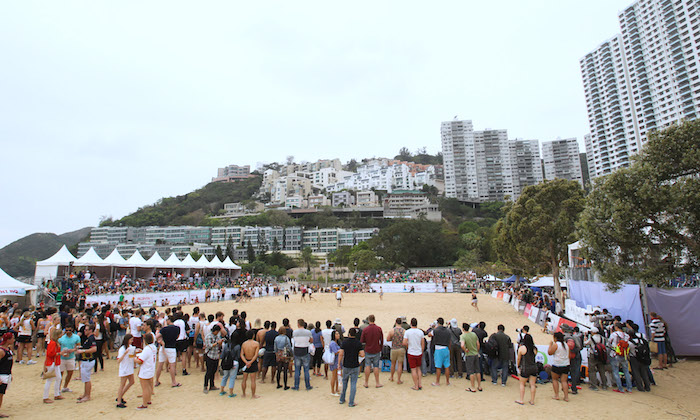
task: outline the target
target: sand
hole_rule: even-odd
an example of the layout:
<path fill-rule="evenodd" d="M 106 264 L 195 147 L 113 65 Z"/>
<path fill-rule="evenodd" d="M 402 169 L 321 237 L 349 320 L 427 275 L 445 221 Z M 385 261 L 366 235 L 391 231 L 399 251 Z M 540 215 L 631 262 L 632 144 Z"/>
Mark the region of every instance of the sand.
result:
<path fill-rule="evenodd" d="M 423 391 L 411 391 L 411 376 L 404 374 L 402 386 L 388 381 L 389 373 L 381 373 L 382 389 L 374 389 L 371 379 L 369 390 L 358 385 L 356 408 L 338 404 L 338 398 L 330 395 L 329 382 L 320 377 L 312 377 L 313 391 L 278 390 L 270 383 L 258 384 L 259 400 L 240 399 L 240 378 L 236 381 L 235 390 L 239 395 L 233 399 L 219 396 L 217 392 L 202 394 L 203 374 L 191 368 L 192 375 L 176 377 L 184 385 L 179 388 L 170 388 L 166 372 L 149 409 L 141 411 L 135 409 L 141 402 L 135 397 L 140 391 L 138 383 L 127 393 L 128 409 L 117 409 L 114 402 L 118 388 L 117 365 L 113 359 L 105 362 L 105 371 L 93 375 L 93 400 L 84 404 L 74 403 L 82 390 L 82 383 L 72 382 L 70 386 L 74 392 L 63 394 L 67 399 L 48 405 L 42 404 L 43 382 L 40 378 L 41 365 L 14 365 L 13 380 L 0 411 L 15 418 L 103 418 L 112 419 L 224 417 L 233 414 L 238 418 L 324 418 L 343 419 L 359 415 L 368 415 L 377 418 L 451 418 L 477 414 L 480 419 L 499 418 L 541 418 L 554 416 L 559 419 L 574 418 L 697 418 L 700 414 L 700 400 L 696 395 L 700 361 L 685 361 L 668 370 L 656 373 L 657 386 L 651 392 L 622 395 L 609 391 L 592 392 L 586 387 L 568 402 L 552 400 L 553 390 L 550 384 L 538 386 L 535 406 L 520 406 L 513 403 L 518 397 L 518 383 L 510 378 L 505 387 L 491 385 L 488 379 L 480 393 L 466 393 L 467 380 L 455 378 L 449 386 L 432 387 L 433 375 L 425 376 Z M 448 319 L 454 317 L 460 322 L 486 321 L 488 333 L 495 331 L 497 324 L 502 323 L 511 337 L 516 337 L 515 329 L 529 323 L 536 344 L 548 344 L 550 340 L 536 325 L 513 311 L 512 307 L 489 296 L 480 295 L 478 313 L 470 305 L 470 294 L 387 294 L 381 302 L 377 294 L 346 294 L 342 308 L 337 308 L 334 296 L 329 294 L 314 294 L 315 301 L 300 303 L 300 295 L 291 295 L 291 303 L 284 304 L 282 297 L 269 297 L 242 304 L 230 302 L 199 304 L 203 311 L 209 314 L 221 309 L 229 316 L 233 308 L 247 311 L 252 322 L 257 318 L 281 321 L 284 316 L 294 320 L 301 317 L 309 322 L 340 317 L 344 325 L 350 325 L 353 318 L 374 314 L 385 333 L 397 316 L 416 317 L 422 329 L 439 316 Z"/>

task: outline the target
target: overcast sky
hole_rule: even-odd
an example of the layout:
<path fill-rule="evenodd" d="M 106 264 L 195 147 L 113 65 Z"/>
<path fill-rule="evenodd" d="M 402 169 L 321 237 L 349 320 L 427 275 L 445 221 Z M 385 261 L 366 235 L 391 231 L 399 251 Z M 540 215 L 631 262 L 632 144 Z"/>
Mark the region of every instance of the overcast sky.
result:
<path fill-rule="evenodd" d="M 547 140 L 577 136 L 581 145 L 588 126 L 578 59 L 620 30 L 616 14 L 632 0 L 560 1 L 497 1 L 413 2 L 263 2 L 113 2 L 21 1 L 0 4 L 0 138 L 2 142 L 0 247 L 32 232 L 63 232 L 97 224 L 101 216 L 121 217 L 162 197 L 186 193 L 209 182 L 219 166 L 279 161 L 292 154 L 297 161 L 336 158 L 392 157 L 403 145 L 413 151 L 425 146 L 431 154 L 440 151 L 440 123 L 456 116 L 473 120 L 476 129 L 507 128 L 511 138 Z"/>

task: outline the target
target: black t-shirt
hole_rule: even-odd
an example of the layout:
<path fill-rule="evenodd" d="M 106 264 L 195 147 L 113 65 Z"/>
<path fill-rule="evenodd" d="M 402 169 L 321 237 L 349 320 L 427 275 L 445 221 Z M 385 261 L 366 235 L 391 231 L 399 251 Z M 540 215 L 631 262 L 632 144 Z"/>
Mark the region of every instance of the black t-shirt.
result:
<path fill-rule="evenodd" d="M 171 348 L 176 349 L 176 342 L 180 332 L 180 328 L 175 325 L 169 325 L 164 327 L 159 331 L 163 339 L 165 349 L 166 348 Z"/>
<path fill-rule="evenodd" d="M 280 334 L 278 332 L 274 330 L 269 330 L 271 331 L 266 332 L 264 339 L 265 345 L 265 350 L 268 351 L 274 351 L 274 342 L 275 338 Z"/>
<path fill-rule="evenodd" d="M 90 335 L 90 336 L 86 338 L 81 347 L 83 349 L 88 350 L 94 346 L 96 346 L 96 340 L 94 336 L 95 335 Z M 85 361 L 90 361 L 95 360 L 96 354 L 96 352 L 94 352 L 89 354 L 85 353 L 81 354 L 82 360 Z"/>
<path fill-rule="evenodd" d="M 450 346 L 451 340 L 451 333 L 445 326 L 439 326 L 433 330 L 433 337 L 432 342 L 433 340 L 434 345 Z"/>
<path fill-rule="evenodd" d="M 477 336 L 479 340 L 480 345 L 483 346 L 484 340 L 485 339 L 488 337 L 488 334 L 482 329 L 478 327 L 474 328 L 472 330 Z"/>
<path fill-rule="evenodd" d="M 359 339 L 355 338 L 347 338 L 342 342 L 341 348 L 344 352 L 343 361 L 343 368 L 354 368 L 359 367 L 359 353 L 362 349 L 362 345 Z"/>

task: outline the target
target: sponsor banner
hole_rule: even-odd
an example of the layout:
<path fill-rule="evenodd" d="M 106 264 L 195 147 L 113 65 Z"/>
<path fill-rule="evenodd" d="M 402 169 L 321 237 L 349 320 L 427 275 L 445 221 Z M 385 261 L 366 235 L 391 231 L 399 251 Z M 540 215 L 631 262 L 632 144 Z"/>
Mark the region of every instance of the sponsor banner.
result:
<path fill-rule="evenodd" d="M 570 319 L 575 321 L 580 324 L 589 328 L 593 326 L 587 313 L 592 313 L 593 309 L 589 306 L 586 308 L 582 308 L 578 306 L 576 301 L 572 299 L 565 299 L 565 315 Z"/>
<path fill-rule="evenodd" d="M 497 294 L 496 298 L 499 299 L 503 299 L 504 292 L 500 291 L 498 291 Z"/>
<path fill-rule="evenodd" d="M 166 298 L 171 306 L 183 300 L 189 303 L 196 299 L 200 302 L 204 302 L 206 293 L 205 289 L 200 290 L 187 290 L 167 292 L 161 292 L 139 293 L 134 294 L 128 293 L 123 295 L 126 302 L 137 304 L 143 306 L 149 306 L 155 304 L 159 307 Z M 113 304 L 119 302 L 121 294 L 104 294 L 102 295 L 90 295 L 86 297 L 86 304 L 99 303 L 108 303 Z M 231 296 L 238 293 L 238 288 L 226 288 L 226 299 L 231 299 Z M 210 289 L 211 300 L 216 300 L 220 293 L 220 289 Z"/>
<path fill-rule="evenodd" d="M 530 314 L 532 309 L 532 305 L 531 304 L 527 304 L 525 307 L 524 311 L 523 313 L 525 317 L 530 318 Z"/>
<path fill-rule="evenodd" d="M 510 301 L 511 295 L 507 293 L 503 293 L 502 300 L 507 303 L 511 302 Z"/>
<path fill-rule="evenodd" d="M 530 311 L 528 315 L 529 320 L 536 323 L 540 310 L 539 308 L 535 307 L 530 305 L 531 307 Z"/>
<path fill-rule="evenodd" d="M 498 291 L 494 290 L 495 291 L 492 291 L 491 295 L 493 298 L 497 298 L 498 296 Z"/>
<path fill-rule="evenodd" d="M 536 355 L 535 361 L 541 363 L 545 365 L 551 364 L 551 357 L 548 352 L 549 345 L 536 345 L 537 354 Z M 582 362 L 582 366 L 588 367 L 588 349 L 584 348 L 581 352 Z M 518 343 L 514 343 L 514 348 L 517 354 Z M 517 362 L 517 355 L 516 360 Z M 519 366 L 518 371 L 519 373 Z"/>
<path fill-rule="evenodd" d="M 519 310 L 520 302 L 517 298 L 514 298 L 511 304 L 515 309 L 517 311 Z"/>
<path fill-rule="evenodd" d="M 0 296 L 24 296 L 26 295 L 26 291 L 25 289 L 17 288 L 4 288 L 0 289 Z"/>
<path fill-rule="evenodd" d="M 374 292 L 379 292 L 380 286 L 385 293 L 409 293 L 412 286 L 416 293 L 444 293 L 444 288 L 443 284 L 430 282 L 426 283 L 416 283 L 402 282 L 400 283 L 373 283 L 370 285 Z M 452 283 L 447 283 L 447 292 L 452 292 L 453 288 Z"/>

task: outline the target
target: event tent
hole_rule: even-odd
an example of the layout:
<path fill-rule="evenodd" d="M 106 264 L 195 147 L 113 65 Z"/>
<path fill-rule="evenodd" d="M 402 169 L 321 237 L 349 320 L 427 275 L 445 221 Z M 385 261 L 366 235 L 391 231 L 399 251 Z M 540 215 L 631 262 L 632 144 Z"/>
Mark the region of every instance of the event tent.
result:
<path fill-rule="evenodd" d="M 527 286 L 532 287 L 554 287 L 554 281 L 553 277 L 541 277 L 536 281 L 527 285 Z M 567 287 L 567 283 L 565 279 L 561 279 L 560 282 L 561 287 Z"/>
<path fill-rule="evenodd" d="M 241 267 L 236 265 L 228 256 L 223 262 L 216 257 L 210 261 L 204 256 L 200 257 L 199 261 L 195 261 L 189 254 L 181 262 L 173 252 L 165 261 L 157 252 L 148 260 L 144 259 L 138 250 L 130 257 L 125 260 L 115 248 L 109 256 L 102 260 L 92 247 L 80 258 L 75 258 L 64 245 L 56 254 L 45 260 L 37 262 L 35 272 L 35 281 L 51 280 L 64 273 L 62 270 L 59 274 L 59 267 L 68 268 L 71 264 L 76 267 L 88 267 L 92 269 L 96 268 L 100 276 L 109 274 L 111 278 L 116 267 L 138 270 L 149 269 L 148 275 L 153 275 L 155 269 L 178 270 L 185 270 L 186 276 L 189 275 L 189 270 L 232 270 L 235 277 L 240 273 Z"/>
<path fill-rule="evenodd" d="M 0 296 L 24 296 L 27 291 L 33 291 L 38 289 L 37 286 L 21 282 L 8 275 L 5 271 L 0 268 Z"/>
<path fill-rule="evenodd" d="M 506 283 L 514 283 L 516 280 L 516 275 L 513 275 L 503 280 L 502 281 Z M 526 278 L 522 277 L 520 277 L 520 283 L 527 283 L 528 280 Z"/>
<path fill-rule="evenodd" d="M 67 267 L 76 261 L 76 259 L 70 252 L 64 244 L 54 255 L 45 260 L 39 261 L 36 263 L 35 274 L 35 278 L 34 276 L 35 283 L 47 280 L 51 280 L 57 277 L 59 273 L 59 267 Z M 64 274 L 62 271 L 60 275 Z"/>

